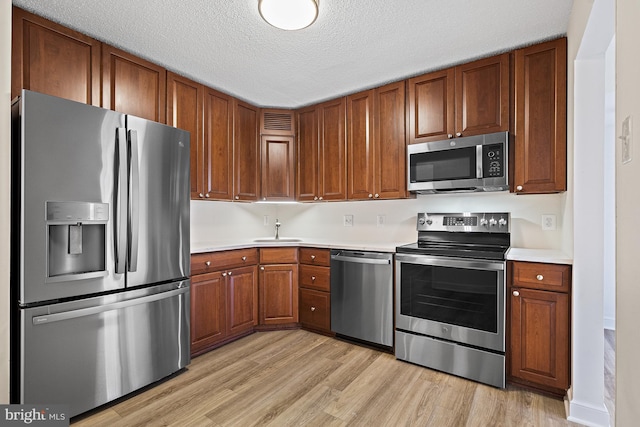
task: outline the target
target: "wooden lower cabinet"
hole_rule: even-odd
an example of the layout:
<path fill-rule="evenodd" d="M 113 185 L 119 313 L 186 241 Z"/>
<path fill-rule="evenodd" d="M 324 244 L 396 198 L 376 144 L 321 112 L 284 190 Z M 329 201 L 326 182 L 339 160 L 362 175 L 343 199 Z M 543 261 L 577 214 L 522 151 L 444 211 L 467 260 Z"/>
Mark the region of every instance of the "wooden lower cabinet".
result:
<path fill-rule="evenodd" d="M 191 353 L 197 353 L 222 341 L 226 338 L 226 284 L 221 272 L 216 272 L 192 276 L 191 287 Z"/>
<path fill-rule="evenodd" d="M 230 336 L 244 333 L 252 330 L 254 326 L 258 324 L 258 313 L 257 309 L 258 295 L 258 283 L 257 266 L 250 266 L 227 271 L 227 306 L 228 332 Z"/>
<path fill-rule="evenodd" d="M 280 248 L 260 248 L 259 295 L 259 325 L 280 325 L 297 326 L 298 318 L 298 247 L 282 247 Z"/>
<path fill-rule="evenodd" d="M 330 320 L 331 316 L 330 307 L 330 293 L 310 289 L 300 288 L 300 323 L 303 328 L 329 333 L 331 330 Z"/>
<path fill-rule="evenodd" d="M 308 248 L 300 248 L 300 269 L 299 280 L 300 288 L 299 293 L 300 297 L 299 306 L 299 318 L 301 326 L 306 329 L 328 335 L 332 335 L 331 329 L 330 290 L 330 249 Z"/>
<path fill-rule="evenodd" d="M 570 300 L 569 283 L 571 267 L 567 266 L 522 262 L 510 262 L 509 327 L 509 381 L 518 383 L 561 396 L 564 395 L 570 384 Z"/>

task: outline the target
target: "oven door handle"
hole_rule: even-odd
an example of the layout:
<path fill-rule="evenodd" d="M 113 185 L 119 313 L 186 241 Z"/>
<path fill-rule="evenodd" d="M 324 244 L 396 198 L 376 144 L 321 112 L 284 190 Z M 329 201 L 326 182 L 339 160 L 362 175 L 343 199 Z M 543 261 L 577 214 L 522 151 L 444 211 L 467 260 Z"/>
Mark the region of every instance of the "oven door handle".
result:
<path fill-rule="evenodd" d="M 396 254 L 396 261 L 399 263 L 404 263 L 436 266 L 443 267 L 463 268 L 472 269 L 483 270 L 500 271 L 505 270 L 505 261 L 476 260 L 453 258 L 436 257 L 424 255 Z"/>

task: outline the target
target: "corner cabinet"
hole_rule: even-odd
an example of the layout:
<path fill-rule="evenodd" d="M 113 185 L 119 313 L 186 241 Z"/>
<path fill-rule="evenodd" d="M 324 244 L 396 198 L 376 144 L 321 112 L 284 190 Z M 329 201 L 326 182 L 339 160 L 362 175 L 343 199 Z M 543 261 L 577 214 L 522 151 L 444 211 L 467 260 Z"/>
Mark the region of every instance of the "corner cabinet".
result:
<path fill-rule="evenodd" d="M 401 82 L 347 96 L 347 157 L 348 165 L 347 198 L 351 200 L 384 199 L 396 199 L 406 197 L 406 178 L 405 107 L 405 82 Z"/>
<path fill-rule="evenodd" d="M 509 273 L 509 328 L 508 377 L 509 381 L 527 386 L 560 396 L 564 395 L 570 384 L 570 310 L 571 266 L 567 265 L 537 263 L 516 261 L 510 261 L 508 265 Z"/>
<path fill-rule="evenodd" d="M 345 123 L 345 97 L 298 110 L 297 115 L 297 174 L 296 199 L 300 201 L 346 200 L 347 182 Z"/>
<path fill-rule="evenodd" d="M 408 144 L 435 141 L 456 137 L 469 136 L 504 131 L 508 131 L 510 122 L 510 55 L 506 53 L 408 79 L 408 102 L 407 106 L 408 128 Z"/>
<path fill-rule="evenodd" d="M 241 249 L 229 251 L 195 254 L 191 256 L 192 281 L 191 292 L 191 355 L 197 355 L 230 341 L 253 332 L 254 328 L 258 323 L 258 281 L 257 264 L 258 258 L 256 249 Z"/>
<path fill-rule="evenodd" d="M 259 276 L 259 325 L 298 327 L 298 247 L 284 247 L 280 248 L 259 248 L 260 259 Z"/>
<path fill-rule="evenodd" d="M 556 40 L 539 44 L 515 51 L 515 145 L 513 150 L 514 162 L 513 172 L 514 174 L 512 191 L 518 194 L 556 193 L 566 190 L 567 145 L 566 136 L 567 68 L 566 37 Z"/>

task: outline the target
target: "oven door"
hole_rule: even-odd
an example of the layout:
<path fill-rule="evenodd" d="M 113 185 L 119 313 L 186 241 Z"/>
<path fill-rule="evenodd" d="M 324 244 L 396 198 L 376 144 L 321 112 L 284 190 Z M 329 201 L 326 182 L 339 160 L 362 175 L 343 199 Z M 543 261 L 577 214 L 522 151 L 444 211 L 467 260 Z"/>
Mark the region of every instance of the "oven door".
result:
<path fill-rule="evenodd" d="M 417 333 L 501 352 L 505 351 L 505 261 L 498 261 L 436 257 L 424 255 L 396 254 L 396 329 Z"/>

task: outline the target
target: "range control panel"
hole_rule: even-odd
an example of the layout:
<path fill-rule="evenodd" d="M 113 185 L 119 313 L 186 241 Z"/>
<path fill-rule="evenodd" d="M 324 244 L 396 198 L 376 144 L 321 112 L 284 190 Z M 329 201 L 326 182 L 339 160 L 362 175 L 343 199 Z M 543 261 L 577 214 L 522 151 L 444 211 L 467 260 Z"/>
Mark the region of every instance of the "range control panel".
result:
<path fill-rule="evenodd" d="M 418 213 L 417 218 L 417 231 L 438 231 L 461 232 L 479 232 L 510 233 L 510 213 Z"/>

